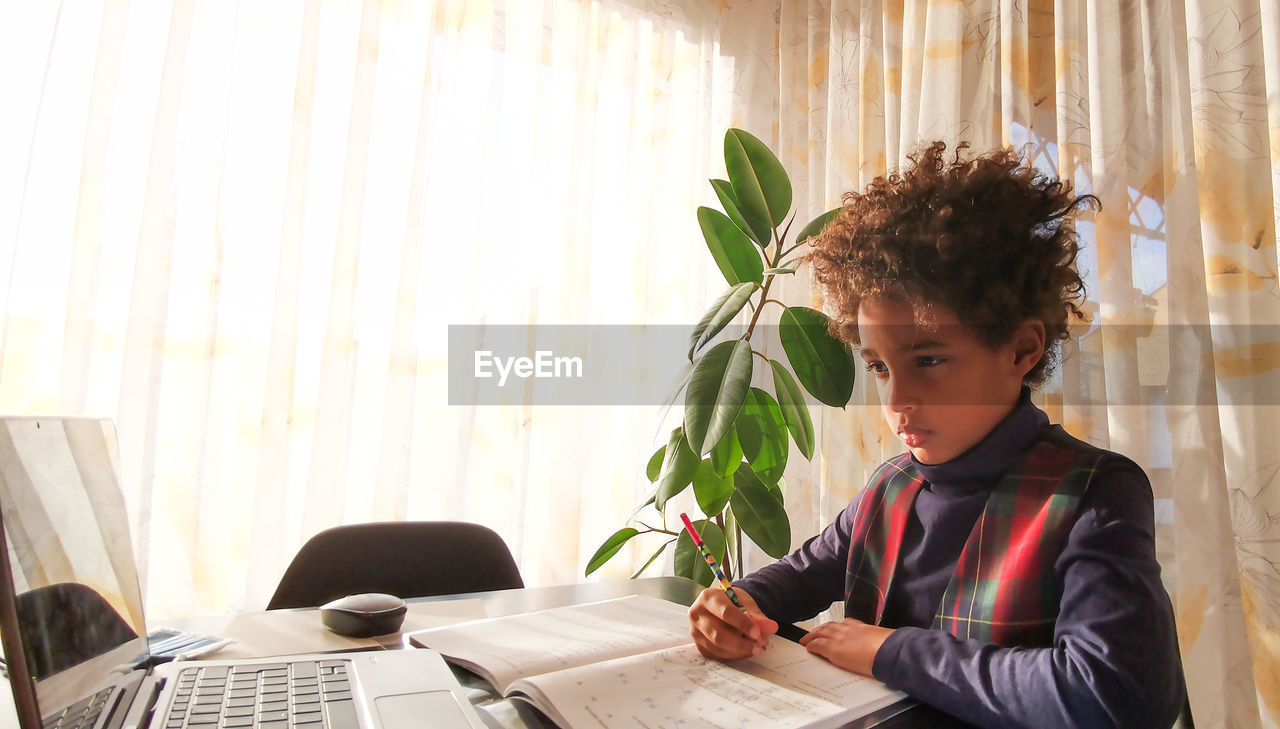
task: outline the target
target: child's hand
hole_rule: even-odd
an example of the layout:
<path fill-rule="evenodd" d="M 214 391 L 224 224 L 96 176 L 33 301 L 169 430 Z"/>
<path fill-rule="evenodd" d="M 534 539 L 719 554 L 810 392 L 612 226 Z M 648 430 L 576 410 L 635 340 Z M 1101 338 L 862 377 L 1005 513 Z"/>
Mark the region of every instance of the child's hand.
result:
<path fill-rule="evenodd" d="M 768 636 L 778 631 L 777 623 L 763 615 L 753 599 L 741 589 L 735 588 L 735 593 L 747 610 L 746 614 L 734 604 L 721 587 L 710 587 L 703 590 L 689 609 L 691 632 L 695 645 L 702 654 L 715 659 L 728 660 L 737 659 L 759 654 L 768 642 Z"/>
<path fill-rule="evenodd" d="M 823 657 L 838 667 L 863 675 L 871 676 L 874 659 L 880 647 L 894 630 L 867 624 L 851 618 L 847 618 L 842 621 L 823 623 L 798 641 L 812 653 Z"/>

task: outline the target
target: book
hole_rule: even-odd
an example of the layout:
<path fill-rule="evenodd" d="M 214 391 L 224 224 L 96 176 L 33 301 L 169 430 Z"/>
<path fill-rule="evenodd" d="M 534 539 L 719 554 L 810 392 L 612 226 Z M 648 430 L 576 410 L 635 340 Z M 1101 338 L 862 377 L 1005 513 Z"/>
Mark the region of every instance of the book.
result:
<path fill-rule="evenodd" d="M 906 696 L 878 681 L 840 669 L 793 642 L 774 636 L 759 656 L 724 663 L 702 656 L 691 641 L 686 606 L 647 596 L 628 597 L 471 622 L 410 633 L 411 644 L 439 651 L 446 659 L 483 677 L 501 696 L 526 700 L 563 729 L 675 726 L 696 726 L 762 729 L 832 729 L 901 701 Z"/>

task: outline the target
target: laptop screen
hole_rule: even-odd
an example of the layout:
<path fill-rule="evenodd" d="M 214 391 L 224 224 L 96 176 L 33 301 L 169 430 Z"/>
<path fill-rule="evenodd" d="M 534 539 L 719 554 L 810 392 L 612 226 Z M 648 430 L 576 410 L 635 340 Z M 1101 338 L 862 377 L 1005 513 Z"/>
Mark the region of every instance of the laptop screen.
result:
<path fill-rule="evenodd" d="M 146 657 L 146 632 L 138 577 L 130 538 L 128 517 L 117 479 L 116 433 L 110 421 L 84 418 L 0 417 L 0 508 L 17 622 L 27 669 L 34 680 L 40 711 L 45 714 L 97 687 L 104 676 Z"/>

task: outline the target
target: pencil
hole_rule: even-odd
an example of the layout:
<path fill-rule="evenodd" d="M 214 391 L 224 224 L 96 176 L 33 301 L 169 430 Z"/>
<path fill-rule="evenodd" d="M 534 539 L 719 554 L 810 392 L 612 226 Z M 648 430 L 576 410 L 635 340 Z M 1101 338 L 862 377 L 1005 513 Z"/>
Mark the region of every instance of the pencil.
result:
<path fill-rule="evenodd" d="M 746 609 L 737 596 L 730 583 L 724 575 L 720 567 L 685 513 L 680 513 L 681 518 L 692 540 L 699 550 L 706 561 L 709 567 L 732 602 L 745 613 Z"/>

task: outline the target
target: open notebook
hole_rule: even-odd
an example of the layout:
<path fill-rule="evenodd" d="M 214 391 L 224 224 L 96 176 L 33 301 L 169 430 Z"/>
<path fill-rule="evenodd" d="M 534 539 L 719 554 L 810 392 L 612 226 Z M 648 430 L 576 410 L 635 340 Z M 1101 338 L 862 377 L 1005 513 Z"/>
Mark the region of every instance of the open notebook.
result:
<path fill-rule="evenodd" d="M 84 418 L 2 417 L 0 425 L 0 549 L 7 558 L 0 561 L 0 632 L 21 729 L 396 729 L 421 726 L 425 716 L 437 727 L 479 729 L 484 726 L 439 654 L 426 650 L 372 651 L 234 661 L 178 661 L 155 666 L 149 654 L 139 581 L 124 501 L 117 478 L 116 434 L 110 421 Z"/>

